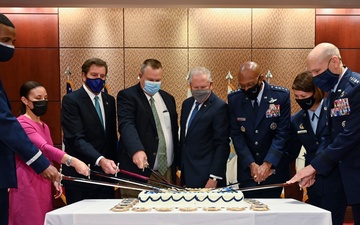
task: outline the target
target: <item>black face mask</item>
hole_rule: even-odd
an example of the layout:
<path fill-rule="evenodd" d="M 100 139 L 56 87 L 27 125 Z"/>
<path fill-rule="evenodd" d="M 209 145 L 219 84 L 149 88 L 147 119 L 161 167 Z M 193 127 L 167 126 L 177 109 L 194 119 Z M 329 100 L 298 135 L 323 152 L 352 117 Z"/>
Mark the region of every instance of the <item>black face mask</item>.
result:
<path fill-rule="evenodd" d="M 310 96 L 310 97 L 303 99 L 296 99 L 296 101 L 300 106 L 303 110 L 307 110 L 311 108 L 315 103 L 315 99 L 314 96 Z"/>
<path fill-rule="evenodd" d="M 42 100 L 38 101 L 32 101 L 33 105 L 33 109 L 30 108 L 30 109 L 36 116 L 40 116 L 44 115 L 47 111 L 48 101 L 46 100 Z"/>
<path fill-rule="evenodd" d="M 261 89 L 261 87 L 258 82 L 257 84 L 250 88 L 245 91 L 246 90 L 243 90 L 245 94 L 249 99 L 254 100 L 256 99 Z"/>

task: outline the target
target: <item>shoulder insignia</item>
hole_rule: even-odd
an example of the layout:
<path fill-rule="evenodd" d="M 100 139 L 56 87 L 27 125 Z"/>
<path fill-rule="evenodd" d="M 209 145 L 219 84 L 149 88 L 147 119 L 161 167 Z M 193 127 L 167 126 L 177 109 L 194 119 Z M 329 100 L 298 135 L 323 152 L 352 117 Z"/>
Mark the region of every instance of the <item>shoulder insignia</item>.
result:
<path fill-rule="evenodd" d="M 289 92 L 289 90 L 288 89 L 281 86 L 270 85 L 270 88 L 273 90 L 278 91 Z"/>
<path fill-rule="evenodd" d="M 349 78 L 349 82 L 355 85 L 359 85 L 360 83 L 360 79 L 358 77 L 352 76 Z"/>
<path fill-rule="evenodd" d="M 237 89 L 236 89 L 230 92 L 228 95 L 231 95 L 235 93 L 243 91 L 239 88 Z"/>

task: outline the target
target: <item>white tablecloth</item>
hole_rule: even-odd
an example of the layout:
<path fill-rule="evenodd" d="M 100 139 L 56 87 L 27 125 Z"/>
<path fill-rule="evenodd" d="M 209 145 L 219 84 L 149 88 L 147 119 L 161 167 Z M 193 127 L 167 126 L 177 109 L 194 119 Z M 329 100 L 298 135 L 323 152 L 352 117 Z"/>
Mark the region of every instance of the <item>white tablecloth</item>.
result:
<path fill-rule="evenodd" d="M 277 225 L 331 225 L 331 214 L 330 212 L 293 199 L 257 199 L 261 202 L 268 205 L 271 210 L 265 211 L 253 211 L 247 208 L 245 211 L 228 211 L 225 209 L 215 212 L 204 211 L 200 209 L 194 212 L 183 212 L 176 210 L 169 212 L 158 212 L 154 210 L 147 212 L 136 212 L 132 211 L 124 212 L 114 212 L 109 210 L 121 201 L 118 199 L 112 199 L 110 200 L 84 200 L 61 208 L 53 211 L 46 214 L 45 225 L 140 225 L 188 225 L 192 224 L 199 225 L 256 225 L 254 224 Z"/>

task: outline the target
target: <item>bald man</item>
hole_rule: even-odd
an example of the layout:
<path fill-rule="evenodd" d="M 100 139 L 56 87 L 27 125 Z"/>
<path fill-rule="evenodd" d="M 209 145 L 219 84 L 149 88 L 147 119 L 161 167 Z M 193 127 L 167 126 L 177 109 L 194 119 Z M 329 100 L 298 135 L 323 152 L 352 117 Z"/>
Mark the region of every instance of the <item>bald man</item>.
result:
<path fill-rule="evenodd" d="M 322 139 L 328 141 L 317 150 L 317 156 L 312 160 L 310 164 L 298 172 L 288 183 L 292 183 L 300 181 L 299 185 L 306 187 L 311 186 L 315 181 L 315 177 L 316 173 L 324 175 L 328 175 L 338 166 L 340 173 L 339 182 L 342 182 L 347 203 L 352 206 L 353 213 L 355 224 L 360 225 L 360 131 L 360 74 L 353 72 L 343 64 L 340 53 L 338 48 L 332 44 L 328 43 L 321 43 L 314 48 L 309 54 L 307 58 L 307 66 L 313 77 L 313 81 L 315 85 L 324 91 L 329 92 L 326 102 L 329 128 L 329 135 Z M 332 188 L 330 185 L 323 188 Z M 336 196 L 338 199 L 342 196 Z"/>
<path fill-rule="evenodd" d="M 234 144 L 238 157 L 238 179 L 242 187 L 246 187 L 285 182 L 290 176 L 290 169 L 288 161 L 283 159 L 285 144 L 289 137 L 290 127 L 290 101 L 289 90 L 282 87 L 271 85 L 265 81 L 259 65 L 254 62 L 246 62 L 242 64 L 238 73 L 239 89 L 229 94 L 228 99 L 231 129 L 230 134 Z M 244 193 L 246 198 L 275 198 L 279 197 L 283 188 L 275 188 L 255 191 L 248 191 Z"/>

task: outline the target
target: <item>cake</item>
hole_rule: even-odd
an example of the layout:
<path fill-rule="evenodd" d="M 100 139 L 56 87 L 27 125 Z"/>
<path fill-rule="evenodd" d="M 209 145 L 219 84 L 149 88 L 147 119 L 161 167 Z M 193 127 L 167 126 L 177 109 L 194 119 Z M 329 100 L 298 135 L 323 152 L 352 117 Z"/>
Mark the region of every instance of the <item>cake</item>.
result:
<path fill-rule="evenodd" d="M 142 191 L 138 196 L 138 206 L 151 208 L 164 207 L 168 208 L 173 207 L 181 208 L 198 207 L 239 207 L 243 206 L 244 198 L 243 194 L 241 191 L 230 188 L 214 189 L 208 189 L 204 188 L 200 189 L 193 189 L 187 188 L 185 189 L 166 189 L 159 191 L 151 191 L 153 190 Z"/>

